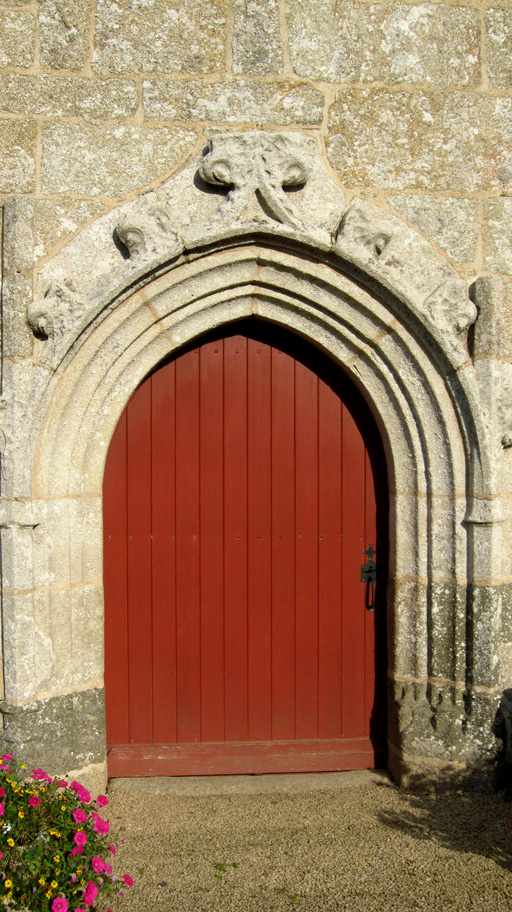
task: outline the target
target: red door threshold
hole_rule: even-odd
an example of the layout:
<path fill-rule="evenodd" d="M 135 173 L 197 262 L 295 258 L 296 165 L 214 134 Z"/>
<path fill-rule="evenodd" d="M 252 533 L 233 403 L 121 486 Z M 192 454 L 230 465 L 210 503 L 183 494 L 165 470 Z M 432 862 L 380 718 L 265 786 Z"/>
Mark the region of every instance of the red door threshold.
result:
<path fill-rule="evenodd" d="M 108 751 L 108 773 L 110 778 L 158 776 L 195 776 L 342 771 L 371 768 L 383 768 L 387 760 L 384 748 L 375 748 L 368 738 L 339 741 L 257 742 L 115 745 Z"/>

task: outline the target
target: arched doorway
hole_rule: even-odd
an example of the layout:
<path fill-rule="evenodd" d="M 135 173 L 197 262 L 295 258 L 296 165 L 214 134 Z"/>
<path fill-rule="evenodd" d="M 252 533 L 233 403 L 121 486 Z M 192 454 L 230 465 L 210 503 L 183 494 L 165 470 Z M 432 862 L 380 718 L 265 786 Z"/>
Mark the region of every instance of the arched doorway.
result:
<path fill-rule="evenodd" d="M 274 326 L 249 319 L 202 338 L 152 373 L 138 388 L 121 417 L 109 449 L 104 480 L 105 677 L 109 775 L 174 775 L 327 770 L 377 766 L 385 764 L 385 591 L 387 497 L 384 458 L 371 414 L 348 378 L 310 344 Z M 377 548 L 380 574 L 375 612 L 367 609 L 368 592 L 359 571 L 370 543 Z"/>

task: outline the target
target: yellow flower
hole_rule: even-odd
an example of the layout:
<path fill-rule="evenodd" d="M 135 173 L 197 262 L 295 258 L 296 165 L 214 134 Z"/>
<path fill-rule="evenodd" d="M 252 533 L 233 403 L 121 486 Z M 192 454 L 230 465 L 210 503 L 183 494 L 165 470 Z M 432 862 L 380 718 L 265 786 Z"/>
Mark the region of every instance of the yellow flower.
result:
<path fill-rule="evenodd" d="M 14 840 L 12 838 L 8 838 L 7 841 L 7 842 L 10 847 L 14 847 Z"/>
<path fill-rule="evenodd" d="M 53 880 L 50 885 L 53 890 L 57 889 L 58 885 L 57 881 Z"/>
<path fill-rule="evenodd" d="M 24 812 L 21 808 L 18 812 L 18 817 L 21 819 L 23 819 L 25 815 L 24 816 Z"/>
<path fill-rule="evenodd" d="M 67 810 L 66 809 L 65 805 L 61 805 L 61 810 L 63 811 Z"/>
<path fill-rule="evenodd" d="M 77 876 L 81 876 L 82 872 L 82 868 L 80 867 L 76 869 Z"/>
<path fill-rule="evenodd" d="M 6 879 L 4 883 L 4 885 L 6 889 L 10 889 L 11 886 L 12 888 L 12 882 L 10 879 Z"/>
<path fill-rule="evenodd" d="M 82 887 L 85 887 L 86 885 L 86 883 L 84 879 L 81 879 L 80 883 Z"/>
<path fill-rule="evenodd" d="M 77 894 L 77 890 L 74 890 L 72 894 L 72 895 L 76 895 Z"/>
<path fill-rule="evenodd" d="M 60 856 L 57 854 L 56 854 L 53 859 L 55 863 L 59 863 L 60 861 Z"/>
<path fill-rule="evenodd" d="M 12 893 L 10 890 L 7 894 L 7 899 L 10 900 L 12 899 Z"/>
<path fill-rule="evenodd" d="M 46 884 L 45 878 L 40 878 L 39 881 L 38 881 L 41 886 L 45 886 Z"/>
<path fill-rule="evenodd" d="M 50 899 L 52 892 L 52 891 L 50 888 L 46 893 L 45 895 L 47 899 Z"/>
<path fill-rule="evenodd" d="M 55 872 L 55 876 L 58 877 L 61 873 L 60 869 L 56 869 Z"/>
<path fill-rule="evenodd" d="M 24 769 L 26 768 L 24 764 L 21 764 L 20 767 L 20 769 Z"/>

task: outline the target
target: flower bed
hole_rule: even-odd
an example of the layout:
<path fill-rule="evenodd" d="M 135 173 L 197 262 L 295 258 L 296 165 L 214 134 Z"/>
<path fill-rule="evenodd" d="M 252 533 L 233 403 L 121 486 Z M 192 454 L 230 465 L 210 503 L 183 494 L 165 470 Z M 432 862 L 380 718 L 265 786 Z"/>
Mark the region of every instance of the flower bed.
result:
<path fill-rule="evenodd" d="M 42 912 L 86 912 L 92 910 L 98 895 L 123 895 L 123 885 L 130 886 L 134 883 L 128 874 L 120 878 L 113 873 L 111 863 L 117 849 L 109 831 L 109 823 L 101 817 L 100 810 L 109 804 L 107 798 L 102 794 L 93 801 L 89 792 L 79 783 L 50 777 L 43 769 L 33 769 L 29 775 L 22 764 L 17 771 L 12 764 L 12 755 L 2 755 L 0 762 L 0 863 L 3 893 L 0 898 L 4 906 L 13 910 L 27 909 Z"/>

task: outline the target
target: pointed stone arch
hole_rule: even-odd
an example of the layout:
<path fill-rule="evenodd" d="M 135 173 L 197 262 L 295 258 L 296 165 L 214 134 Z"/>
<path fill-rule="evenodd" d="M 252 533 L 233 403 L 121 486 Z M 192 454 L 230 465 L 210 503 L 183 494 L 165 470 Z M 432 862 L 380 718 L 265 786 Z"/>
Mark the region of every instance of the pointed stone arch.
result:
<path fill-rule="evenodd" d="M 285 326 L 323 350 L 358 385 L 376 418 L 386 451 L 390 496 L 390 579 L 388 603 L 390 711 L 390 764 L 396 774 L 425 763 L 482 759 L 490 743 L 490 718 L 498 682 L 500 604 L 494 586 L 500 575 L 500 505 L 497 493 L 496 444 L 490 432 L 486 379 L 468 353 L 467 335 L 478 314 L 461 279 L 439 253 L 410 227 L 366 201 L 355 200 L 343 215 L 343 195 L 324 173 L 313 143 L 296 135 L 256 133 L 215 136 L 203 154 L 159 190 L 101 218 L 70 243 L 41 271 L 38 294 L 27 315 L 35 336 L 33 357 L 5 364 L 8 416 L 4 457 L 17 463 L 4 480 L 3 552 L 7 738 L 30 749 L 37 720 L 48 719 L 55 767 L 95 770 L 104 775 L 103 630 L 101 492 L 105 458 L 117 421 L 134 390 L 163 359 L 209 330 L 251 317 Z"/>

